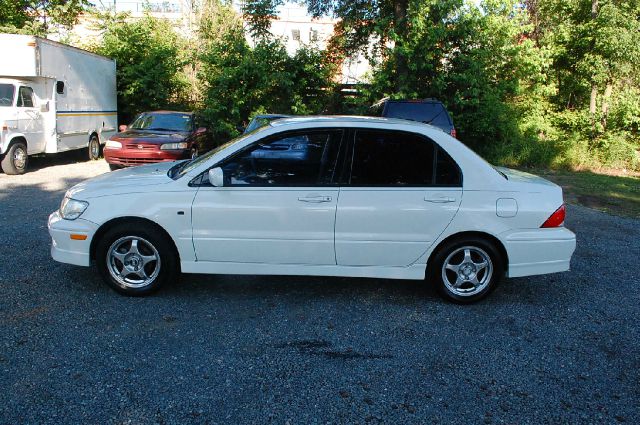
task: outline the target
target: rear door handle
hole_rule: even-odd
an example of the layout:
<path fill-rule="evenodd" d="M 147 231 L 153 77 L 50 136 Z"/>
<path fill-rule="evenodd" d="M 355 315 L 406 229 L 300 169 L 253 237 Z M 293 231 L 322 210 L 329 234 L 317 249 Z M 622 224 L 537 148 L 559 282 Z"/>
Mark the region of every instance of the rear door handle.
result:
<path fill-rule="evenodd" d="M 425 197 L 424 200 L 428 202 L 435 203 L 451 203 L 456 201 L 456 199 L 452 197 L 443 196 L 440 196 L 436 197 Z"/>
<path fill-rule="evenodd" d="M 313 203 L 320 203 L 331 202 L 333 197 L 329 196 L 310 196 L 308 197 L 299 197 L 298 200 L 302 202 Z"/>

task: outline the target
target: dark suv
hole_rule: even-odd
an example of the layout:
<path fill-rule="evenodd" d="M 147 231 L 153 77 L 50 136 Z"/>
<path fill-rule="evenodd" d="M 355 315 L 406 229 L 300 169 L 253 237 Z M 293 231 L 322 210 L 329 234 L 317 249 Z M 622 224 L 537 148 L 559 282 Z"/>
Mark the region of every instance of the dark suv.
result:
<path fill-rule="evenodd" d="M 452 120 L 443 103 L 436 99 L 429 98 L 422 100 L 383 100 L 381 117 L 405 119 L 430 124 L 441 129 L 452 136 L 456 138 L 456 131 Z"/>

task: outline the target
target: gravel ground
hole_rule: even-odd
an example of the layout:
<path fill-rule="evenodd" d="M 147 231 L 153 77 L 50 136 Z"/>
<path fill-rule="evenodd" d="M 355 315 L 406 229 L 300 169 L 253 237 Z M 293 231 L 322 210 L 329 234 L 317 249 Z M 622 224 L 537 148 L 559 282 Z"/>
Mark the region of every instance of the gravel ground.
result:
<path fill-rule="evenodd" d="M 57 207 L 66 188 L 87 177 L 108 171 L 105 162 L 76 162 L 71 155 L 32 161 L 32 171 L 22 176 L 0 176 L 0 423 L 305 423 L 631 423 L 640 423 L 640 273 L 640 222 L 573 206 L 569 207 L 567 225 L 579 235 L 571 273 L 506 280 L 486 301 L 469 307 L 444 303 L 429 286 L 419 282 L 370 279 L 184 275 L 180 283 L 165 288 L 154 297 L 139 299 L 122 297 L 105 287 L 94 270 L 51 261 L 45 218 Z"/>

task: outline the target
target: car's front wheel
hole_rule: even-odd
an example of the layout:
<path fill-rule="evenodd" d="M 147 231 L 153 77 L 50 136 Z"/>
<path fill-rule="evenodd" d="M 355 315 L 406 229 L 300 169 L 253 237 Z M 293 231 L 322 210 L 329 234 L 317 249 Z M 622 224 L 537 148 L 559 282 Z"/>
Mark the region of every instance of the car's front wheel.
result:
<path fill-rule="evenodd" d="M 96 260 L 98 268 L 103 278 L 110 287 L 123 294 L 133 296 L 140 296 L 149 294 L 157 290 L 167 282 L 175 279 L 177 270 L 177 256 L 173 247 L 159 231 L 151 226 L 137 223 L 129 224 L 124 223 L 116 226 L 105 233 L 98 243 L 96 250 Z"/>
<path fill-rule="evenodd" d="M 503 277 L 504 269 L 502 257 L 494 245 L 486 240 L 478 238 L 450 241 L 440 248 L 431 263 L 429 276 L 432 281 L 437 283 L 439 292 L 447 299 L 454 302 L 466 304 L 480 300 L 492 292 Z"/>

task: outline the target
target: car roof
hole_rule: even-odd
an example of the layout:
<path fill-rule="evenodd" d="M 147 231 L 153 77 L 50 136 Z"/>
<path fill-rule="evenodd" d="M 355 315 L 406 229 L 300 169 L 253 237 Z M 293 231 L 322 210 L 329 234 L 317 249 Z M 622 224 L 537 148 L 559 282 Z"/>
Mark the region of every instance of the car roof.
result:
<path fill-rule="evenodd" d="M 392 124 L 408 126 L 425 127 L 440 129 L 431 125 L 426 124 L 414 121 L 401 119 L 366 116 L 330 115 L 325 116 L 320 115 L 316 116 L 298 116 L 278 119 L 269 123 L 270 126 L 275 127 L 285 126 L 297 124 L 318 124 L 329 123 L 360 124 Z"/>
<path fill-rule="evenodd" d="M 292 117 L 292 115 L 280 114 L 259 114 L 255 116 L 254 119 L 259 118 L 279 118 Z"/>
<path fill-rule="evenodd" d="M 150 114 L 180 114 L 193 115 L 193 112 L 182 111 L 164 110 L 158 110 L 154 111 L 145 111 L 141 113 Z"/>
<path fill-rule="evenodd" d="M 383 103 L 413 103 L 417 104 L 424 103 L 437 103 L 441 104 L 443 103 L 439 100 L 434 98 L 427 98 L 423 99 L 401 99 L 387 100 Z"/>

